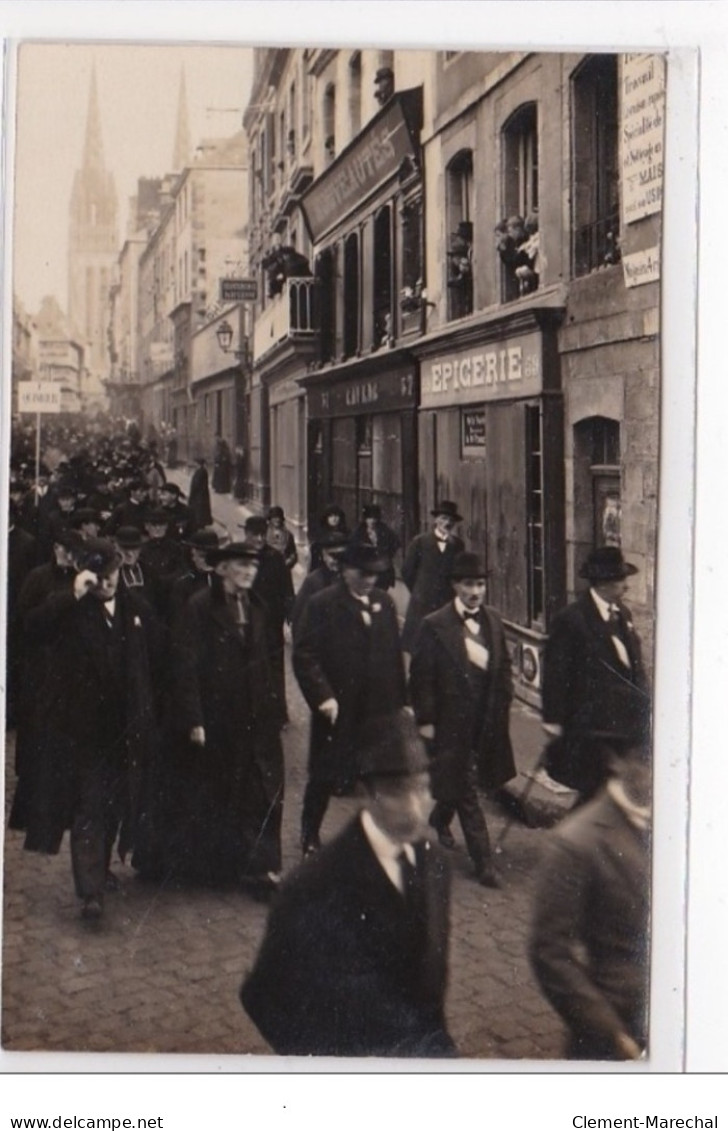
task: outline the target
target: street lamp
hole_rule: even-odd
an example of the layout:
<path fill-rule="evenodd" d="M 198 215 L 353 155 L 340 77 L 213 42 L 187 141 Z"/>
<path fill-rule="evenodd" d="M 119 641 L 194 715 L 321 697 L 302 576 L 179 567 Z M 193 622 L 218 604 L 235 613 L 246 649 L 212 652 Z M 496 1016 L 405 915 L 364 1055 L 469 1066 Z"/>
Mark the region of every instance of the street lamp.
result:
<path fill-rule="evenodd" d="M 226 319 L 217 327 L 216 334 L 221 350 L 226 353 L 230 351 L 233 335 L 233 328 Z"/>

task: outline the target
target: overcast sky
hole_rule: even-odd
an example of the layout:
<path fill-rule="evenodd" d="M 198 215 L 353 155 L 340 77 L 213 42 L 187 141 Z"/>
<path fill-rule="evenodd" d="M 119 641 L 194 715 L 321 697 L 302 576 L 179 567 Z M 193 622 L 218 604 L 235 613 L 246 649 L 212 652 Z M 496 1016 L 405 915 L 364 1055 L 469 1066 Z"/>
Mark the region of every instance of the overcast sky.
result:
<path fill-rule="evenodd" d="M 129 196 L 135 193 L 137 177 L 161 175 L 171 170 L 181 69 L 184 65 L 192 148 L 204 137 L 229 135 L 239 130 L 252 76 L 252 50 L 233 46 L 183 46 L 115 44 L 53 44 L 25 43 L 18 50 L 16 126 L 14 266 L 14 291 L 29 311 L 35 313 L 44 294 L 54 294 L 65 311 L 67 302 L 67 245 L 69 204 L 74 172 L 81 165 L 92 67 L 95 63 L 105 163 L 115 177 L 119 206 L 119 247 L 125 234 Z"/>

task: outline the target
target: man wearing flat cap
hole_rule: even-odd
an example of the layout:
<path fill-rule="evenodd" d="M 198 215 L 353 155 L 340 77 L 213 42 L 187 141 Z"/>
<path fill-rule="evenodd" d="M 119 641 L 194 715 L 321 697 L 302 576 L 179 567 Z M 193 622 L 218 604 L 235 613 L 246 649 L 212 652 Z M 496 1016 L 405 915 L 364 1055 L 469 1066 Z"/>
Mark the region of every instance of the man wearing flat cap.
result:
<path fill-rule="evenodd" d="M 546 768 L 553 778 L 578 791 L 582 801 L 592 796 L 606 780 L 607 770 L 598 747 L 590 740 L 590 733 L 620 730 L 643 730 L 651 715 L 651 698 L 642 659 L 640 640 L 623 597 L 628 587 L 628 578 L 638 572 L 635 566 L 625 561 L 619 546 L 605 546 L 592 550 L 579 572 L 589 583 L 589 588 L 553 620 L 545 648 L 542 699 L 543 724 L 552 741 L 547 753 Z"/>
<path fill-rule="evenodd" d="M 54 679 L 44 685 L 44 701 L 37 704 L 52 738 L 45 746 L 43 764 L 35 778 L 25 848 L 56 854 L 65 828 L 70 827 L 71 856 L 75 886 L 85 920 L 101 918 L 113 845 L 117 839 L 121 858 L 132 849 L 146 769 L 154 756 L 156 721 L 153 689 L 158 673 L 159 656 L 155 622 L 146 603 L 118 587 L 119 556 L 112 542 L 102 539 L 88 539 L 74 552 L 78 571 L 71 590 L 59 591 L 26 616 L 27 636 L 53 648 Z"/>
<path fill-rule="evenodd" d="M 398 710 L 406 703 L 405 680 L 396 609 L 390 596 L 376 585 L 378 576 L 388 568 L 388 561 L 379 556 L 376 548 L 349 544 L 340 556 L 341 578 L 309 600 L 294 637 L 293 668 L 301 690 L 312 713 L 309 753 L 309 778 L 304 797 L 302 820 L 302 847 L 305 854 L 319 848 L 319 832 L 331 795 L 349 790 L 356 778 L 360 729 L 366 719 Z"/>
<path fill-rule="evenodd" d="M 452 595 L 449 576 L 455 557 L 465 549 L 461 539 L 453 533 L 455 526 L 462 521 L 456 504 L 449 500 L 443 500 L 432 509 L 433 529 L 415 537 L 407 549 L 402 567 L 402 578 L 410 593 L 403 631 L 402 644 L 404 651 L 411 653 L 423 618 L 451 601 Z"/>
<path fill-rule="evenodd" d="M 427 840 L 427 818 L 431 802 L 428 785 L 428 761 L 412 718 L 404 711 L 369 719 L 362 727 L 358 770 L 364 807 L 335 839 L 288 876 L 273 904 L 260 952 L 240 991 L 243 1007 L 278 1055 L 431 1058 L 457 1055 L 444 1016 L 449 924 L 449 875 L 440 850 Z"/>
<path fill-rule="evenodd" d="M 649 982 L 649 899 L 650 883 L 651 769 L 648 733 L 627 731 L 622 733 L 594 732 L 590 737 L 594 747 L 599 748 L 607 773 L 606 785 L 587 803 L 569 814 L 551 834 L 538 872 L 529 945 L 530 961 L 542 991 L 568 1027 L 566 1058 L 584 1060 L 631 1060 L 641 1058 L 647 1043 L 647 998 Z"/>
<path fill-rule="evenodd" d="M 279 734 L 281 711 L 277 686 L 270 668 L 265 607 L 253 588 L 258 566 L 258 553 L 245 543 L 235 542 L 207 550 L 207 560 L 214 570 L 213 581 L 191 597 L 182 610 L 174 630 L 170 724 L 167 738 L 169 798 L 164 837 L 165 870 L 198 882 L 215 885 L 236 884 L 262 896 L 276 884 L 281 868 L 281 829 L 283 794 L 283 757 Z"/>
<path fill-rule="evenodd" d="M 413 652 L 410 673 L 410 694 L 421 735 L 431 743 L 432 763 L 432 790 L 436 803 L 429 820 L 443 845 L 451 849 L 456 845 L 449 826 L 457 813 L 478 881 L 485 886 L 498 887 L 486 821 L 478 799 L 477 784 L 492 791 L 499 788 L 516 774 L 509 732 L 509 716 L 512 697 L 512 672 L 502 621 L 495 610 L 485 605 L 487 569 L 475 553 L 463 552 L 456 557 L 449 573 L 454 596 L 446 606 L 424 618 Z"/>

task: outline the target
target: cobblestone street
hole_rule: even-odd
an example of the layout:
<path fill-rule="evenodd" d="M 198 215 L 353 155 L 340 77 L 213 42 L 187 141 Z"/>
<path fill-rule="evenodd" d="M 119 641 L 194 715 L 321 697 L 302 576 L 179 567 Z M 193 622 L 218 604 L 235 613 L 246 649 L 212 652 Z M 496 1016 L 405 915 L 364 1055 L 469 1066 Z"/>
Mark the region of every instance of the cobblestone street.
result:
<path fill-rule="evenodd" d="M 267 908 L 242 892 L 203 890 L 143 883 L 128 865 L 114 864 L 122 890 L 109 896 L 102 926 L 90 928 L 79 919 L 66 838 L 57 858 L 23 852 L 21 833 L 7 832 L 5 842 L 2 1029 L 4 1050 L 266 1054 L 271 1052 L 244 1013 L 236 996 L 244 973 L 252 962 L 264 928 Z M 561 1024 L 534 985 L 525 954 L 532 881 L 546 831 L 514 823 L 498 860 L 505 886 L 493 892 L 474 883 L 458 826 L 454 825 L 459 847 L 451 856 L 454 874 L 448 1012 L 450 1029 L 464 1058 L 558 1058 L 561 1046 Z M 298 826 L 306 763 L 308 712 L 290 671 L 290 653 L 287 680 L 291 724 L 284 733 L 287 771 L 284 817 L 284 867 L 290 870 L 299 860 Z M 537 723 L 531 711 L 515 703 L 512 731 L 516 747 L 533 746 Z M 355 800 L 334 799 L 322 830 L 328 840 L 356 808 Z M 233 528 L 243 511 L 231 499 L 215 499 L 215 514 Z M 508 816 L 498 807 L 487 807 L 492 837 L 496 838 Z M 8 804 L 14 790 L 12 737 L 7 746 L 6 792 Z"/>

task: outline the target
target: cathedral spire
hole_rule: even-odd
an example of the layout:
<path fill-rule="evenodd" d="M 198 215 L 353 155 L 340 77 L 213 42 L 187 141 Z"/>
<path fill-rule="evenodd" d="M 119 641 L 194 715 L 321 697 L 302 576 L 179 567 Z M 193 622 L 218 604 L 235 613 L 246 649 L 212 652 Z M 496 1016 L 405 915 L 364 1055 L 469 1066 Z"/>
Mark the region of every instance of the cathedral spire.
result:
<path fill-rule="evenodd" d="M 91 77 L 83 158 L 83 170 L 95 169 L 104 170 L 104 160 L 97 87 L 95 63 L 94 64 Z"/>
<path fill-rule="evenodd" d="M 174 172 L 179 172 L 190 164 L 190 140 L 185 75 L 184 67 L 181 67 L 175 139 L 172 168 Z"/>

